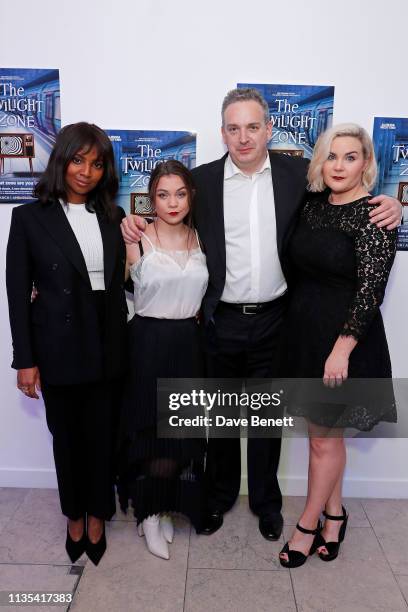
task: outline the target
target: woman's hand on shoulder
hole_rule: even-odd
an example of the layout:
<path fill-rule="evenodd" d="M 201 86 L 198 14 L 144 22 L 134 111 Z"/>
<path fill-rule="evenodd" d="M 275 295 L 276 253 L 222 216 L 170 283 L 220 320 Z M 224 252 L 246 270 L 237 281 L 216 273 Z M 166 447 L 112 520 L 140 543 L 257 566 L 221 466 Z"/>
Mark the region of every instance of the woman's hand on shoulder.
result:
<path fill-rule="evenodd" d="M 17 388 L 23 393 L 27 396 L 32 398 L 39 399 L 37 391 L 41 391 L 41 386 L 39 369 L 35 365 L 35 367 L 20 369 L 17 372 Z"/>

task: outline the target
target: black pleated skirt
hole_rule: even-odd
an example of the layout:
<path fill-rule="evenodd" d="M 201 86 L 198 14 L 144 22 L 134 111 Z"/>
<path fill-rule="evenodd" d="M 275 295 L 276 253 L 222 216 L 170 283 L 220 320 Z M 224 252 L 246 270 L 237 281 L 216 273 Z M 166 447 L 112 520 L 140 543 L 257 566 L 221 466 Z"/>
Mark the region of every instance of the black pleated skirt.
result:
<path fill-rule="evenodd" d="M 194 318 L 177 320 L 159 319 L 135 315 L 128 325 L 129 353 L 129 372 L 124 392 L 119 438 L 119 468 L 118 490 L 121 507 L 125 511 L 130 499 L 138 523 L 154 513 L 177 512 L 188 516 L 195 528 L 200 529 L 203 508 L 203 473 L 205 450 L 205 439 L 159 439 L 156 432 L 157 412 L 157 378 L 202 378 L 204 365 L 200 328 Z"/>

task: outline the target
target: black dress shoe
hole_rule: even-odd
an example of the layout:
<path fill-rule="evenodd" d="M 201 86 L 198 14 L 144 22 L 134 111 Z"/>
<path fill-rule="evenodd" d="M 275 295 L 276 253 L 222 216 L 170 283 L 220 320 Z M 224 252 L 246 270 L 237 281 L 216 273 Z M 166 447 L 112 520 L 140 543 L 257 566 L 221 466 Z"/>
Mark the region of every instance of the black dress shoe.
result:
<path fill-rule="evenodd" d="M 222 526 L 223 522 L 223 513 L 219 511 L 213 511 L 205 516 L 202 525 L 201 529 L 198 530 L 197 533 L 206 535 L 210 535 L 214 533 Z"/>
<path fill-rule="evenodd" d="M 67 525 L 66 546 L 66 550 L 70 558 L 72 563 L 75 563 L 80 556 L 85 552 L 86 546 L 86 541 L 87 541 L 85 529 L 82 536 L 80 540 L 76 541 L 71 538 L 68 527 Z"/>
<path fill-rule="evenodd" d="M 94 564 L 96 567 L 103 556 L 106 550 L 107 545 L 106 541 L 105 528 L 105 523 L 103 526 L 103 531 L 101 536 L 98 541 L 99 542 L 93 543 L 87 538 L 86 543 L 86 552 L 88 557 Z"/>
<path fill-rule="evenodd" d="M 283 518 L 281 513 L 277 513 L 264 517 L 259 517 L 259 528 L 260 532 L 264 538 L 270 541 L 274 541 L 278 540 L 281 535 L 283 527 Z"/>

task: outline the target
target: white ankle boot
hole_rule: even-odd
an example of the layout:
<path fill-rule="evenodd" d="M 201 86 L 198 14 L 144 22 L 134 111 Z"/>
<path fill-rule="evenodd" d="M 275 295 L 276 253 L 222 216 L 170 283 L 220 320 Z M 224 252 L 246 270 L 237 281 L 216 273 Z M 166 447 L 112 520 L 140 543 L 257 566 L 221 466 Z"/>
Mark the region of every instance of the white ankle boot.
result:
<path fill-rule="evenodd" d="M 168 543 L 172 543 L 174 538 L 174 527 L 171 516 L 166 514 L 161 516 L 160 517 L 160 522 L 161 530 L 165 539 Z"/>
<path fill-rule="evenodd" d="M 138 532 L 140 536 L 145 535 L 147 548 L 154 555 L 167 560 L 170 558 L 168 545 L 160 527 L 159 515 L 151 515 L 141 523 L 138 526 Z"/>

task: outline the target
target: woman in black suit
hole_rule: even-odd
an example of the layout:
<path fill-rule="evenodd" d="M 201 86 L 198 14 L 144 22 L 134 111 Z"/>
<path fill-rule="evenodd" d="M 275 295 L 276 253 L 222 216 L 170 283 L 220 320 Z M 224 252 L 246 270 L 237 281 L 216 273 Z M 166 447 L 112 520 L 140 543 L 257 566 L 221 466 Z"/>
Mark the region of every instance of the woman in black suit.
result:
<path fill-rule="evenodd" d="M 125 342 L 127 311 L 124 289 L 125 249 L 119 227 L 124 212 L 113 203 L 118 186 L 111 143 L 105 133 L 96 126 L 84 122 L 65 126 L 59 134 L 47 167 L 35 190 L 36 202 L 14 208 L 7 251 L 7 287 L 14 356 L 12 365 L 17 371 L 17 386 L 27 397 L 38 398 L 37 391 L 41 388 L 46 410 L 47 423 L 53 438 L 53 446 L 62 513 L 68 517 L 66 548 L 73 563 L 85 550 L 94 564 L 98 563 L 106 548 L 104 521 L 110 519 L 115 511 L 113 449 L 121 382 L 125 366 Z M 33 288 L 36 298 L 31 299 Z"/>

